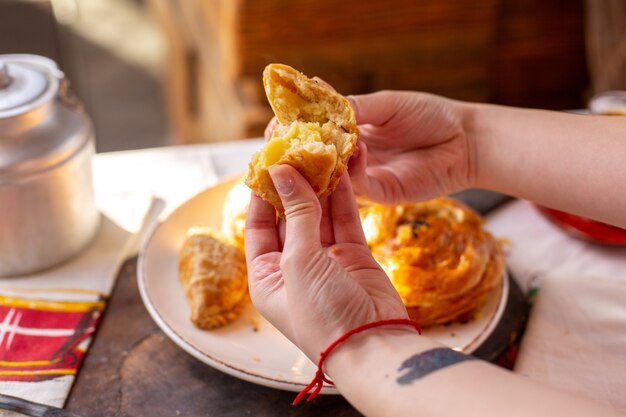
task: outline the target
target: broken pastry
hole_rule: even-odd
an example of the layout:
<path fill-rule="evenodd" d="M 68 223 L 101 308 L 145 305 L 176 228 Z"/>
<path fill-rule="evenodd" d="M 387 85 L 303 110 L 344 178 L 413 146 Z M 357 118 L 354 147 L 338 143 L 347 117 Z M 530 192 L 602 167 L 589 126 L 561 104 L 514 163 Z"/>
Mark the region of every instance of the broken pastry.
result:
<path fill-rule="evenodd" d="M 332 193 L 346 168 L 348 160 L 354 151 L 359 134 L 354 113 L 347 99 L 327 86 L 307 77 L 295 69 L 283 64 L 270 64 L 264 69 L 263 80 L 266 94 L 278 121 L 271 138 L 265 145 L 263 149 L 254 155 L 249 165 L 249 172 L 246 183 L 256 194 L 273 205 L 282 217 L 284 210 L 282 204 L 269 175 L 268 168 L 275 164 L 289 164 L 298 170 L 308 181 L 318 197 L 328 196 Z"/>
<path fill-rule="evenodd" d="M 209 329 L 221 326 L 236 319 L 247 304 L 248 298 L 246 264 L 244 254 L 238 246 L 225 237 L 209 228 L 193 227 L 189 231 L 179 255 L 179 277 L 191 308 L 191 320 L 198 328 Z"/>
<path fill-rule="evenodd" d="M 430 201 L 393 206 L 371 205 L 360 210 L 364 231 L 373 256 L 387 273 L 402 299 L 411 318 L 425 327 L 449 322 L 469 319 L 485 302 L 489 294 L 501 284 L 504 274 L 504 261 L 499 243 L 483 227 L 484 222 L 480 215 L 458 201 L 446 198 L 439 198 Z"/>

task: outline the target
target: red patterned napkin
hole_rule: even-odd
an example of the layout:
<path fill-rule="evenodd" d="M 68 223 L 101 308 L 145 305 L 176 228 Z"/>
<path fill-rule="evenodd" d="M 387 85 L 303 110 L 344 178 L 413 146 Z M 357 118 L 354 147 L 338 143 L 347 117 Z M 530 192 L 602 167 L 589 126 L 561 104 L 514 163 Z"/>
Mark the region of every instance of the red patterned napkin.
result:
<path fill-rule="evenodd" d="M 128 196 L 109 200 L 111 210 L 103 209 L 101 225 L 97 235 L 88 247 L 77 257 L 54 268 L 32 275 L 0 279 L 0 392 L 42 403 L 62 407 L 103 312 L 120 265 L 135 247 L 136 233 L 140 228 L 151 201 L 149 197 Z"/>

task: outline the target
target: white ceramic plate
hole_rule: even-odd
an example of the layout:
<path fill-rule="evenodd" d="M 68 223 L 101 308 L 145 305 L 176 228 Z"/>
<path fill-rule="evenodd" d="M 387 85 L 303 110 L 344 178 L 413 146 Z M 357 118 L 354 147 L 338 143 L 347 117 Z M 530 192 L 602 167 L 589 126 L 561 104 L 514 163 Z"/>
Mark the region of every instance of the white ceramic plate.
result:
<path fill-rule="evenodd" d="M 189 227 L 199 225 L 220 229 L 223 202 L 227 192 L 242 179 L 237 178 L 219 184 L 200 193 L 177 208 L 167 219 L 157 226 L 140 251 L 138 280 L 141 296 L 150 314 L 165 334 L 183 349 L 201 361 L 219 370 L 247 381 L 275 388 L 298 392 L 309 383 L 317 368 L 288 340 L 256 312 L 250 305 L 238 320 L 224 327 L 210 331 L 198 330 L 189 319 L 189 308 L 177 275 L 178 253 Z M 423 333 L 456 350 L 471 353 L 483 343 L 494 329 L 504 311 L 509 282 L 505 279 L 501 288 L 491 294 L 478 319 L 465 324 L 456 324 L 428 329 Z M 325 386 L 322 393 L 337 393 L 336 389 L 331 386 Z"/>

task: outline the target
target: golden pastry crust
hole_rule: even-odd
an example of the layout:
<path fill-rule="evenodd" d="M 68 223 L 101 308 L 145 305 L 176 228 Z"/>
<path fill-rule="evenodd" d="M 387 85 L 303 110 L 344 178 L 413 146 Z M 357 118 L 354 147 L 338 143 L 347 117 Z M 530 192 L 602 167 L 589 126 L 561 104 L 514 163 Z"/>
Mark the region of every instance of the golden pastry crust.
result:
<path fill-rule="evenodd" d="M 227 237 L 233 240 L 240 249 L 244 250 L 244 235 L 246 218 L 249 207 L 250 197 L 250 190 L 243 182 L 234 186 L 228 193 L 225 199 L 222 215 L 222 233 Z"/>
<path fill-rule="evenodd" d="M 472 318 L 474 312 L 482 306 L 486 301 L 490 293 L 502 283 L 504 268 L 504 264 L 503 257 L 500 246 L 494 240 L 490 240 L 494 245 L 492 249 L 493 253 L 488 262 L 485 272 L 480 281 L 476 286 L 465 293 L 452 298 L 444 299 L 437 303 L 436 307 L 430 306 L 407 306 L 407 311 L 411 319 L 416 321 L 425 327 L 452 322 L 459 320 L 468 320 Z"/>
<path fill-rule="evenodd" d="M 249 165 L 249 173 L 245 183 L 259 196 L 272 204 L 282 217 L 284 210 L 282 204 L 269 175 L 268 167 L 275 164 L 288 164 L 293 166 L 308 180 L 318 197 L 329 196 L 336 187 L 347 166 L 347 162 L 354 151 L 359 134 L 354 113 L 347 99 L 330 88 L 311 79 L 289 66 L 280 64 L 270 64 L 264 69 L 263 80 L 266 94 L 279 123 L 275 129 L 272 137 L 263 149 L 254 155 Z"/>
<path fill-rule="evenodd" d="M 184 243 L 179 255 L 179 277 L 191 308 L 191 320 L 198 328 L 209 329 L 221 326 L 237 318 L 248 302 L 246 262 L 242 250 L 215 231 L 207 228 L 195 227 L 189 230 L 189 235 Z"/>
<path fill-rule="evenodd" d="M 460 202 L 445 197 L 425 202 L 387 207 L 379 205 L 374 205 L 361 209 L 361 215 L 368 242 L 374 257 L 386 271 L 403 300 L 411 317 L 423 326 L 430 326 L 464 318 L 483 305 L 489 293 L 501 283 L 504 271 L 503 257 L 499 244 L 482 226 L 484 222 L 478 214 Z"/>

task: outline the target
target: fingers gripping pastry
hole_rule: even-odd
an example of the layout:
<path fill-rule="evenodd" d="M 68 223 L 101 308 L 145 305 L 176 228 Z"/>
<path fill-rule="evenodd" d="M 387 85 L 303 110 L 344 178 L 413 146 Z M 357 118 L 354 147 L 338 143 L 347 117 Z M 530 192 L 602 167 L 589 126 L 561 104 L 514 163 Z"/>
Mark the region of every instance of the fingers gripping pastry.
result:
<path fill-rule="evenodd" d="M 424 326 L 444 323 L 467 317 L 482 305 L 491 291 L 501 283 L 504 267 L 503 257 L 498 242 L 482 228 L 483 219 L 468 207 L 459 202 L 444 197 L 426 202 L 388 207 L 375 205 L 360 209 L 367 240 L 373 255 L 386 271 L 404 302 L 410 316 Z"/>
<path fill-rule="evenodd" d="M 184 289 L 191 308 L 191 320 L 198 328 L 207 329 L 221 326 L 237 318 L 246 305 L 248 300 L 246 263 L 243 252 L 235 245 L 211 229 L 195 227 L 190 229 L 188 238 L 184 243 L 179 256 L 179 277 Z"/>
<path fill-rule="evenodd" d="M 346 167 L 348 160 L 354 151 L 358 136 L 358 131 L 354 113 L 348 101 L 329 87 L 307 77 L 289 66 L 280 64 L 271 64 L 264 70 L 263 79 L 266 94 L 278 121 L 272 136 L 263 149 L 254 155 L 249 165 L 249 174 L 245 182 L 259 196 L 273 205 L 282 217 L 284 209 L 269 175 L 268 168 L 275 164 L 289 164 L 296 168 L 308 181 L 318 197 L 330 195 L 334 190 Z"/>

